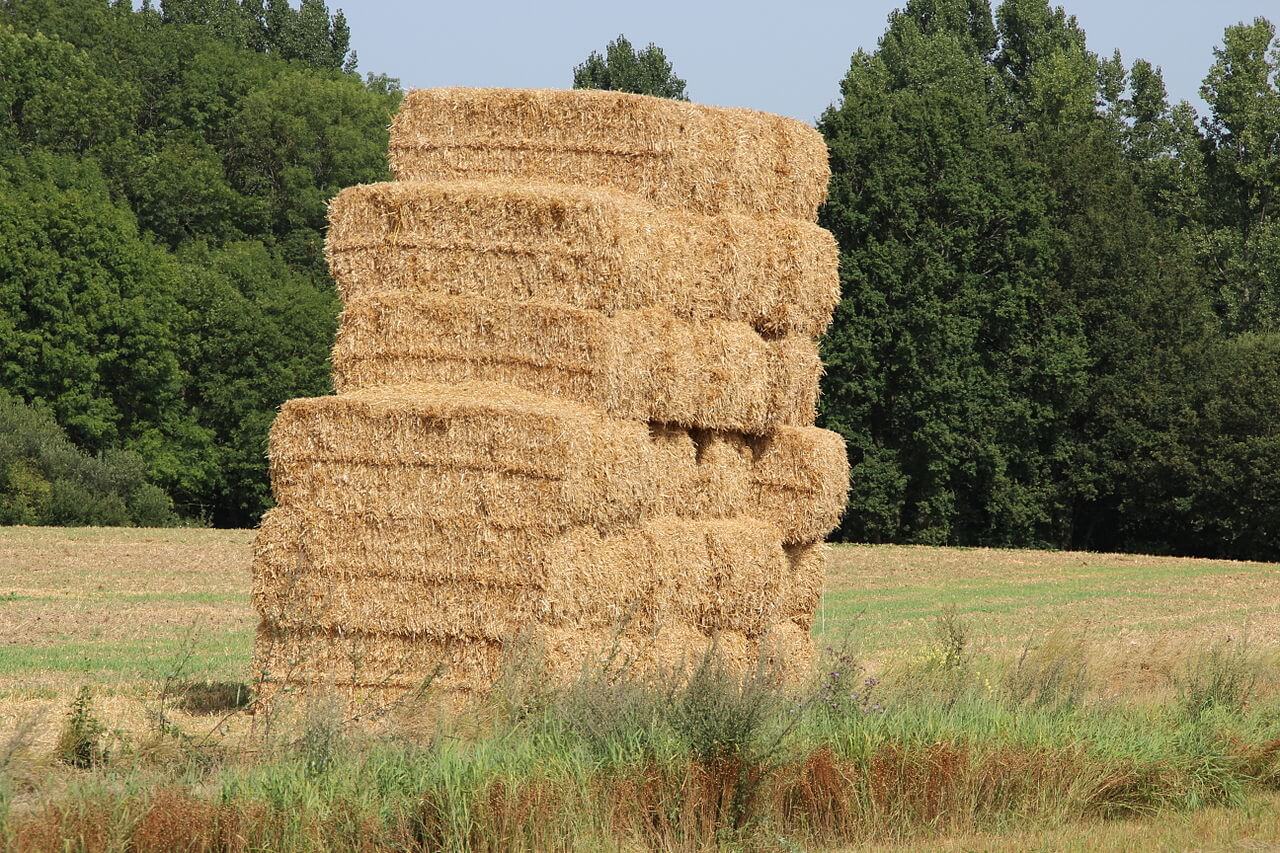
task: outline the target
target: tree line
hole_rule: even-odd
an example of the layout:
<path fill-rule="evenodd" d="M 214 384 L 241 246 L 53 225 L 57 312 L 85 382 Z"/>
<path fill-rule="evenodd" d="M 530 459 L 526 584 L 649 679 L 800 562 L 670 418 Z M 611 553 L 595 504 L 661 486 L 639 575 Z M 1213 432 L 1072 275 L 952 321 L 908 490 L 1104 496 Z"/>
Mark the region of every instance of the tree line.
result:
<path fill-rule="evenodd" d="M 853 469 L 849 507 L 837 537 L 854 541 L 1083 548 L 1280 559 L 1280 223 L 1272 210 L 1280 187 L 1280 40 L 1265 18 L 1227 28 L 1203 83 L 1204 117 L 1187 103 L 1170 104 L 1158 67 L 1091 52 L 1077 20 L 1042 0 L 910 0 L 892 15 L 876 49 L 854 53 L 838 99 L 817 121 L 829 144 L 834 179 L 820 219 L 841 244 L 842 299 L 827 338 L 821 423 L 845 436 Z M 270 502 L 264 455 L 266 430 L 284 399 L 330 392 L 328 356 L 338 305 L 322 256 L 325 203 L 343 185 L 386 179 L 386 127 L 401 94 L 394 79 L 357 75 L 347 21 L 318 0 L 170 0 L 136 10 L 128 0 L 0 0 L 0 339 L 0 454 L 0 522 L 76 523 L 74 490 L 114 495 L 95 523 L 154 523 L 179 516 L 219 525 L 252 525 Z M 622 37 L 574 68 L 572 84 L 686 99 L 686 85 L 658 46 L 637 50 Z"/>

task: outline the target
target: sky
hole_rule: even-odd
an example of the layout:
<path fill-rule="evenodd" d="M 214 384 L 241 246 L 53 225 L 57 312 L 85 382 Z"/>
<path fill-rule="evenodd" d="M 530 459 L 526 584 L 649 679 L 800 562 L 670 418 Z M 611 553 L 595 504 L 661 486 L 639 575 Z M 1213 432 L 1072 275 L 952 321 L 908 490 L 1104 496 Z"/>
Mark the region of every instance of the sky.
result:
<path fill-rule="evenodd" d="M 569 87 L 574 66 L 621 33 L 639 48 L 652 41 L 662 47 L 696 103 L 761 109 L 813 122 L 838 96 L 838 87 L 857 48 L 873 49 L 885 28 L 887 16 L 902 0 L 754 2 L 750 0 L 648 0 L 630 3 L 493 0 L 489 2 L 416 2 L 412 0 L 329 0 L 330 9 L 342 7 L 352 27 L 352 47 L 358 51 L 361 70 L 390 74 L 408 88 L 440 86 Z M 1204 112 L 1198 91 L 1225 26 L 1264 14 L 1280 25 L 1280 0 L 1064 0 L 1068 12 L 1076 16 L 1088 35 L 1090 50 L 1109 56 L 1118 47 L 1128 64 L 1142 57 L 1163 68 L 1171 100 L 1188 99 Z"/>

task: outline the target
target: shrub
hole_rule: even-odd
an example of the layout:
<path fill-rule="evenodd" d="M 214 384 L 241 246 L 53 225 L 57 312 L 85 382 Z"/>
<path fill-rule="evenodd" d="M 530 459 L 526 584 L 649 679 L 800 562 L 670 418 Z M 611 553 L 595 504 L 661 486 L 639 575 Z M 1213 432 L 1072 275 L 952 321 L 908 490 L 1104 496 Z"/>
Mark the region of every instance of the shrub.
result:
<path fill-rule="evenodd" d="M 130 450 L 113 450 L 94 457 L 75 446 L 49 413 L 27 404 L 0 390 L 0 524 L 126 526 L 172 526 L 181 522 L 167 493 L 147 480 L 146 466 L 141 456 Z"/>
<path fill-rule="evenodd" d="M 131 526 L 127 505 L 119 495 L 112 493 L 96 493 L 79 483 L 64 479 L 54 480 L 49 508 L 45 523 L 63 526 Z"/>
<path fill-rule="evenodd" d="M 0 495 L 0 524 L 40 524 L 47 517 L 52 487 L 28 461 L 19 459 L 9 465 L 7 476 L 3 478 L 4 488 Z"/>
<path fill-rule="evenodd" d="M 134 524 L 141 527 L 168 527 L 177 525 L 180 520 L 174 510 L 173 501 L 164 490 L 150 483 L 144 483 L 135 490 L 128 503 L 128 511 Z"/>

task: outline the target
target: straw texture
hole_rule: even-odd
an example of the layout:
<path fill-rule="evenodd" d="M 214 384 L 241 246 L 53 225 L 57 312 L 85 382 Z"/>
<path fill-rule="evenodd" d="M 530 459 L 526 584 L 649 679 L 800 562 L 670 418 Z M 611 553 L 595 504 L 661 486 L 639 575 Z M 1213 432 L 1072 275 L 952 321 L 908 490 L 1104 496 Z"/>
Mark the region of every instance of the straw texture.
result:
<path fill-rule="evenodd" d="M 676 320 L 661 310 L 624 311 L 610 318 L 599 312 L 537 302 L 520 304 L 480 298 L 397 294 L 357 297 L 343 311 L 333 355 L 335 385 L 338 391 L 411 382 L 456 383 L 474 380 L 500 382 L 589 405 L 615 417 L 764 435 L 782 426 L 813 424 L 821 366 L 816 345 L 810 339 L 793 336 L 767 341 L 746 324 L 718 321 L 696 324 Z"/>
<path fill-rule="evenodd" d="M 341 550 L 346 538 L 331 532 L 324 540 L 314 535 L 299 514 L 277 509 L 264 525 L 255 546 L 253 601 L 264 618 L 284 627 L 411 634 L 434 638 L 461 637 L 500 640 L 530 625 L 604 628 L 622 623 L 641 627 L 676 622 L 707 632 L 729 629 L 753 638 L 781 619 L 804 619 L 812 610 L 813 590 L 821 584 L 821 565 L 795 561 L 781 546 L 779 531 L 752 519 L 695 522 L 661 518 L 610 537 L 589 528 L 569 532 L 527 552 L 502 555 L 531 569 L 527 577 L 497 582 L 474 569 L 470 577 L 442 580 L 404 552 L 376 557 L 371 564 L 352 563 Z"/>
<path fill-rule="evenodd" d="M 836 243 L 829 233 L 813 224 L 796 220 L 700 216 L 659 209 L 630 195 L 587 187 L 478 182 L 443 183 L 413 182 L 358 186 L 344 190 L 330 203 L 326 250 L 331 271 L 345 301 L 364 294 L 406 290 L 439 295 L 481 296 L 504 302 L 545 301 L 610 313 L 655 307 L 690 322 L 717 319 L 744 322 L 763 333 L 819 336 L 828 325 L 839 294 Z"/>
<path fill-rule="evenodd" d="M 812 673 L 813 645 L 807 629 L 792 622 L 780 622 L 755 641 L 733 632 L 705 633 L 677 622 L 653 627 L 597 630 L 569 628 L 532 629 L 502 642 L 431 640 L 413 636 L 286 629 L 265 621 L 258 628 L 253 667 L 261 682 L 277 687 L 325 687 L 346 694 L 394 698 L 398 692 L 429 684 L 432 693 L 443 692 L 449 701 L 487 694 L 507 663 L 538 667 L 549 683 L 562 685 L 599 670 L 663 683 L 688 674 L 710 655 L 732 676 L 745 677 L 757 671 L 775 681 L 797 685 Z"/>
<path fill-rule="evenodd" d="M 839 522 L 849 471 L 841 437 L 813 427 L 781 429 L 765 437 L 688 431 L 605 417 L 592 409 L 496 384 L 475 382 L 452 385 L 379 386 L 332 397 L 293 400 L 284 405 L 271 430 L 269 449 L 273 490 L 280 505 L 311 508 L 335 515 L 414 519 L 437 526 L 558 531 L 588 524 L 607 531 L 665 515 L 696 519 L 748 516 L 776 526 L 787 544 L 818 540 Z"/>
<path fill-rule="evenodd" d="M 830 173 L 825 143 L 816 130 L 798 121 L 748 110 L 711 108 L 670 100 L 616 92 L 488 89 L 430 89 L 409 92 L 392 124 L 389 156 L 397 179 L 455 180 L 461 178 L 495 178 L 515 183 L 540 181 L 610 187 L 643 196 L 659 204 L 705 213 L 738 212 L 753 216 L 781 216 L 812 220 L 825 197 Z"/>

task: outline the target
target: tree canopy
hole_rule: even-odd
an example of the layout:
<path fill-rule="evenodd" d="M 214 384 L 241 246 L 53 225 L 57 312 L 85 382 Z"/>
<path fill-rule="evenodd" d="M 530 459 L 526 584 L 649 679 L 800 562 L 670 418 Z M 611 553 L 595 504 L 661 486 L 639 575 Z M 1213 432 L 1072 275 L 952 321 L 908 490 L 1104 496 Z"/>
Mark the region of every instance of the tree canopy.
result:
<path fill-rule="evenodd" d="M 1280 489 L 1280 469 L 1267 458 L 1275 443 L 1274 396 L 1280 362 L 1265 358 L 1280 340 L 1274 305 L 1280 236 L 1271 209 L 1280 136 L 1274 28 L 1262 20 L 1228 29 L 1203 89 L 1213 114 L 1200 122 L 1190 104 L 1169 105 L 1159 68 L 1092 54 L 1077 20 L 1042 0 L 911 0 L 893 15 L 876 51 L 855 53 L 838 102 L 820 118 L 834 174 L 822 221 L 841 243 L 842 300 L 824 346 L 823 422 L 847 437 L 853 469 L 850 505 L 839 535 L 854 540 L 1148 550 L 1276 558 L 1272 512 L 1262 505 Z"/>
<path fill-rule="evenodd" d="M 619 91 L 688 101 L 685 81 L 675 75 L 672 65 L 661 48 L 652 43 L 638 52 L 622 34 L 608 44 L 603 55 L 596 51 L 592 52 L 583 63 L 574 68 L 572 85 L 576 89 L 595 89 Z"/>
<path fill-rule="evenodd" d="M 0 241 L 0 376 L 6 390 L 55 418 L 68 440 L 92 457 L 127 451 L 139 459 L 148 482 L 172 496 L 178 512 L 219 524 L 252 525 L 269 502 L 264 441 L 275 410 L 285 399 L 330 391 L 328 360 L 338 305 L 322 256 L 326 201 L 344 186 L 386 178 L 387 127 L 400 95 L 394 80 L 357 77 L 346 20 L 317 0 L 293 8 L 284 0 L 166 0 L 157 7 L 99 0 L 0 0 Z"/>

